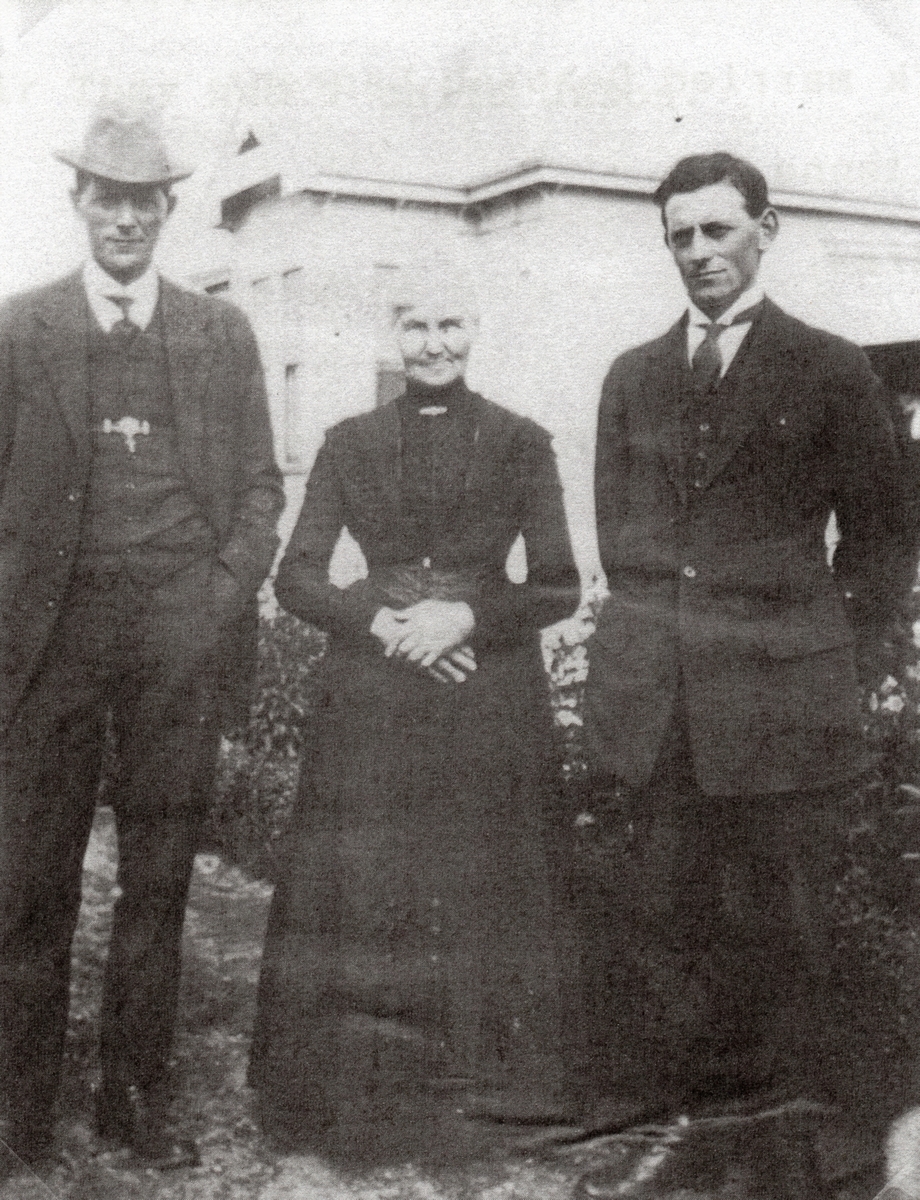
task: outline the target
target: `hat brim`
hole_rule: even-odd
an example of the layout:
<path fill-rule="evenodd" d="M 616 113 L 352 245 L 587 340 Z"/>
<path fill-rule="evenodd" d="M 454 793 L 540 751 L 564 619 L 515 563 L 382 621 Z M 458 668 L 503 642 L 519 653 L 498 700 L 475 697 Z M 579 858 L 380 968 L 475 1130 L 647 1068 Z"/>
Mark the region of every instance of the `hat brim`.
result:
<path fill-rule="evenodd" d="M 52 156 L 58 161 L 76 170 L 101 178 L 125 184 L 140 185 L 171 184 L 191 177 L 192 169 L 184 169 L 176 165 L 164 173 L 133 175 L 114 170 L 106 164 L 84 158 L 82 152 L 55 151 Z"/>

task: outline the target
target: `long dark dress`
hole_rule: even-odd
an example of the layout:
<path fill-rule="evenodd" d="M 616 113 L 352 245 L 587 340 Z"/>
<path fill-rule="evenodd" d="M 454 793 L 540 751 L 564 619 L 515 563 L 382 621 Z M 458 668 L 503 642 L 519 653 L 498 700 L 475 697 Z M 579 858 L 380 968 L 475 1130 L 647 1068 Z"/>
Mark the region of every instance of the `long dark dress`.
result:
<path fill-rule="evenodd" d="M 330 430 L 310 476 L 301 514 L 277 580 L 277 597 L 288 610 L 330 632 L 319 711 L 307 732 L 298 804 L 287 835 L 266 944 L 250 1073 L 267 1132 L 294 1146 L 351 1137 L 373 1142 L 371 1127 L 407 1130 L 446 1102 L 455 1112 L 494 1108 L 508 1118 L 547 1115 L 561 1103 L 565 1079 L 563 988 L 566 916 L 558 895 L 558 841 L 551 828 L 556 769 L 547 685 L 538 646 L 538 629 L 569 614 L 577 602 L 577 584 L 550 438 L 538 425 L 492 404 L 459 384 L 432 394 L 418 391 Z M 469 601 L 477 621 L 471 638 L 479 668 L 461 684 L 443 684 L 404 662 L 386 659 L 368 627 L 381 604 L 401 608 L 425 595 Z M 329 557 L 344 526 L 357 539 L 368 564 L 369 578 L 341 591 L 328 583 Z M 503 566 L 517 534 L 525 537 L 528 582 L 512 585 Z M 418 412 L 428 402 L 448 408 L 437 415 Z"/>

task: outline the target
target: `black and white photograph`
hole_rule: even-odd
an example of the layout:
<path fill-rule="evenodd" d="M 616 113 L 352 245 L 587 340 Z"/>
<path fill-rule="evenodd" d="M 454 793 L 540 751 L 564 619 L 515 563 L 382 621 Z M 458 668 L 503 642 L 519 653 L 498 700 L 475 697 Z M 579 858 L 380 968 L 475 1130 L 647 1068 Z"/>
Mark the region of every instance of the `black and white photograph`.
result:
<path fill-rule="evenodd" d="M 920 1 L 909 0 L 0 0 L 0 1200 L 920 1200 Z"/>

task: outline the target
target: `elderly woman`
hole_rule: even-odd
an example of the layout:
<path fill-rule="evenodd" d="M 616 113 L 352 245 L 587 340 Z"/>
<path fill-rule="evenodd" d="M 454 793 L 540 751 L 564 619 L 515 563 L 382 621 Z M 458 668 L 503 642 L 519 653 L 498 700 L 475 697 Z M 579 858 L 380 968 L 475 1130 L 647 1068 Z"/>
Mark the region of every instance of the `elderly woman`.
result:
<path fill-rule="evenodd" d="M 405 364 L 406 392 L 393 403 L 330 428 L 306 487 L 303 509 L 277 578 L 277 596 L 284 608 L 330 633 L 317 712 L 308 732 L 298 803 L 289 829 L 267 937 L 250 1079 L 258 1090 L 265 1131 L 286 1146 L 351 1144 L 366 1151 L 378 1136 L 404 1147 L 438 1111 L 508 1121 L 552 1119 L 562 1101 L 563 1071 L 559 908 L 549 829 L 557 770 L 538 630 L 572 613 L 579 597 L 553 452 L 547 431 L 470 391 L 463 376 L 478 322 L 464 295 L 441 288 L 439 295 L 419 292 L 395 311 L 395 333 Z M 343 590 L 328 582 L 329 557 L 346 526 L 365 554 L 369 576 Z M 506 556 L 520 534 L 527 550 L 527 582 L 514 584 L 505 572 Z"/>

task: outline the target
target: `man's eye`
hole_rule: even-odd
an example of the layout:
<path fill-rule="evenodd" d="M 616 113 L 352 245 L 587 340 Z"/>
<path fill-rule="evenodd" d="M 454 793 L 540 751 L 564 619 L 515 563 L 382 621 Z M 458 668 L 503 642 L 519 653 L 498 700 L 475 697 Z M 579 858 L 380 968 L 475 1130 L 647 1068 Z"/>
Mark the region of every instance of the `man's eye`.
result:
<path fill-rule="evenodd" d="M 711 239 L 720 240 L 726 236 L 730 231 L 730 226 L 719 224 L 711 224 L 702 227 L 704 234 Z"/>

